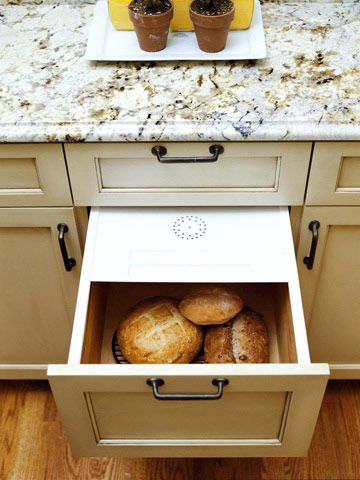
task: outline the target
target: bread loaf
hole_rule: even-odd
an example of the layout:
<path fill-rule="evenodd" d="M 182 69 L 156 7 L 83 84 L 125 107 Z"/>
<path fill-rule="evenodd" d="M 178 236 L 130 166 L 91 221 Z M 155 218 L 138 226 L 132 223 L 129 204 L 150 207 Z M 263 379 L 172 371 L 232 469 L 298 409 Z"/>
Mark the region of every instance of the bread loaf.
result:
<path fill-rule="evenodd" d="M 195 288 L 187 294 L 179 304 L 179 309 L 182 314 L 194 323 L 201 325 L 221 324 L 226 322 L 239 313 L 243 306 L 243 302 L 239 296 L 229 288 L 221 285 L 203 285 Z"/>
<path fill-rule="evenodd" d="M 205 335 L 204 348 L 204 359 L 206 363 L 265 363 L 269 362 L 269 339 L 267 329 L 262 315 L 254 311 L 250 308 L 246 307 L 233 319 L 229 322 L 223 325 L 209 327 Z"/>
<path fill-rule="evenodd" d="M 117 339 L 122 353 L 129 363 L 189 363 L 197 354 L 202 346 L 203 338 L 203 330 L 182 316 L 178 309 L 178 301 L 168 298 L 155 297 L 140 302 L 120 321 L 117 331 Z"/>

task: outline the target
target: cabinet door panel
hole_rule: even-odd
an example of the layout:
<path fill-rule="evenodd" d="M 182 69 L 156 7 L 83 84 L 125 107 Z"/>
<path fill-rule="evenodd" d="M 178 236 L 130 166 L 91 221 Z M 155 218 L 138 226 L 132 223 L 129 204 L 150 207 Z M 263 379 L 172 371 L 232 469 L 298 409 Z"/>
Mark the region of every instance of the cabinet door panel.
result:
<path fill-rule="evenodd" d="M 306 198 L 306 205 L 360 205 L 360 142 L 316 142 L 314 150 Z"/>
<path fill-rule="evenodd" d="M 317 362 L 327 362 L 331 364 L 333 376 L 360 378 L 360 258 L 360 207 L 314 207 L 305 209 L 303 217 L 298 260 L 298 265 L 305 312 L 308 328 L 310 350 L 312 361 Z M 308 270 L 303 262 L 303 257 L 308 254 L 311 241 L 311 233 L 308 227 L 311 220 L 316 220 L 320 221 L 319 240 L 313 270 Z"/>
<path fill-rule="evenodd" d="M 1 286 L 0 301 L 0 363 L 6 371 L 6 366 L 43 364 L 66 361 L 81 262 L 81 254 L 74 214 L 72 208 L 30 209 L 5 209 L 0 209 L 0 282 Z M 70 255 L 76 258 L 76 264 L 70 273 L 65 270 L 59 247 L 57 225 L 64 221 L 70 229 L 66 234 L 66 244 Z M 0 378 L 2 374 L 2 368 L 0 368 Z"/>

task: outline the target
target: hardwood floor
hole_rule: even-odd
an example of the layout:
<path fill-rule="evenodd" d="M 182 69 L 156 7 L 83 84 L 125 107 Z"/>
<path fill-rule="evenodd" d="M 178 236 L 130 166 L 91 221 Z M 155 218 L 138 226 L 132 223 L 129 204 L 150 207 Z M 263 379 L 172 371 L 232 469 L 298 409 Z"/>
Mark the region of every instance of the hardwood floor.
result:
<path fill-rule="evenodd" d="M 70 480 L 74 479 L 133 480 L 345 480 L 360 479 L 360 382 L 330 382 L 326 394 L 311 447 L 307 458 L 253 459 L 173 459 L 77 458 L 72 455 L 60 423 L 52 396 L 46 382 L 2 381 L 0 387 L 0 480 Z"/>

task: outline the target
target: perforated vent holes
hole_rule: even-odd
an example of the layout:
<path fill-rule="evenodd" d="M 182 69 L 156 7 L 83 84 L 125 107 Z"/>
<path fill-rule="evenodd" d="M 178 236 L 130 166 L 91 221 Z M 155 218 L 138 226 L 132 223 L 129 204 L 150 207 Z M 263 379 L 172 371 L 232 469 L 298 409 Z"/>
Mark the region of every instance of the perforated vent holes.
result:
<path fill-rule="evenodd" d="M 182 216 L 177 219 L 176 220 L 173 225 L 173 230 L 176 236 L 182 239 L 187 240 L 194 240 L 203 236 L 206 232 L 207 227 L 204 220 L 197 216 L 189 215 L 185 215 L 187 216 Z"/>

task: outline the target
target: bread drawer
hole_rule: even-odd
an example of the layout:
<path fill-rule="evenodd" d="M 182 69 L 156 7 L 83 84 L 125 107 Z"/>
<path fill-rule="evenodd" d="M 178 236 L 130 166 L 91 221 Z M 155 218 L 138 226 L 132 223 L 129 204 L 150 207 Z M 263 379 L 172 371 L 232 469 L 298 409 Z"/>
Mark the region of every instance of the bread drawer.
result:
<path fill-rule="evenodd" d="M 306 198 L 306 205 L 360 205 L 360 142 L 324 142 L 315 144 L 311 169 L 309 179 L 309 183 Z"/>
<path fill-rule="evenodd" d="M 297 456 L 306 455 L 318 414 L 328 376 L 328 365 L 310 363 L 288 213 L 288 209 L 279 207 L 257 208 L 206 208 L 92 209 L 80 284 L 68 365 L 50 365 L 48 375 L 58 408 L 75 454 L 97 456 L 183 456 L 190 457 L 213 456 Z M 139 300 L 158 295 L 181 298 L 192 284 L 213 282 L 231 285 L 250 306 L 265 316 L 270 338 L 270 362 L 266 364 L 205 364 L 201 363 L 161 365 L 115 363 L 112 348 L 112 337 L 121 316 Z M 151 377 L 165 381 L 159 393 L 214 393 L 216 389 L 212 383 L 225 378 L 228 382 L 219 400 L 156 400 L 147 381 Z"/>
<path fill-rule="evenodd" d="M 210 143 L 167 143 L 155 144 L 147 143 L 69 144 L 65 147 L 75 204 L 85 206 L 155 206 L 260 205 L 302 205 L 303 201 L 311 148 L 311 143 L 232 143 L 217 144 L 225 150 L 219 154 L 217 160 L 206 158 L 199 162 L 191 161 L 196 157 L 212 157 L 211 152 L 214 145 Z M 162 147 L 166 149 L 166 155 L 161 156 L 161 161 L 152 153 L 153 147 Z M 169 156 L 172 163 L 161 163 L 169 160 Z"/>
<path fill-rule="evenodd" d="M 72 206 L 72 200 L 64 156 L 61 145 L 37 144 L 25 145 L 0 145 L 0 207 L 27 206 Z"/>

